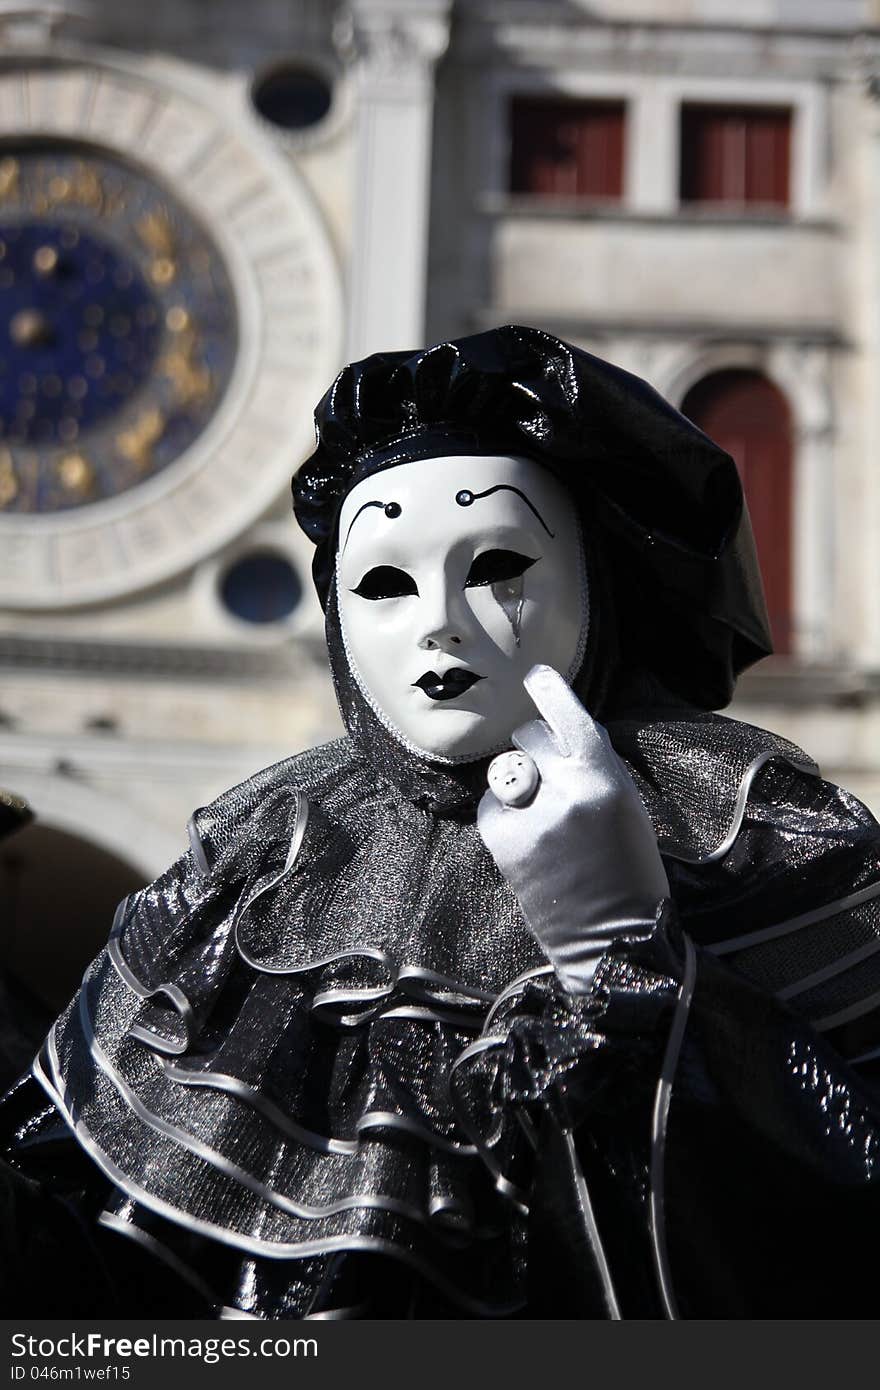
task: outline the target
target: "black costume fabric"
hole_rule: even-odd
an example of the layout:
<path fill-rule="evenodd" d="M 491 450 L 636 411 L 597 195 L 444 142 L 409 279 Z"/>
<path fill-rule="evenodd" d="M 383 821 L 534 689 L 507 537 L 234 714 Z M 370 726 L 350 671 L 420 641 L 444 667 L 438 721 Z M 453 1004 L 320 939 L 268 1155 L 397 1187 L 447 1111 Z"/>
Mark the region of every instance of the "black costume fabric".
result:
<path fill-rule="evenodd" d="M 110 945 L 89 970 L 82 992 L 57 1024 L 37 1065 L 82 1147 L 61 1141 L 56 1107 L 35 1105 L 33 1080 L 6 1101 L 6 1157 L 19 1174 L 52 1190 L 66 1249 L 86 1210 L 101 1212 L 100 1268 L 110 1267 L 104 1310 L 127 1295 L 125 1233 L 163 1260 L 137 1294 L 142 1312 L 180 1286 L 177 1306 L 208 1315 L 226 1307 L 257 1316 L 608 1316 L 663 1316 L 665 1283 L 678 1316 L 868 1314 L 873 1284 L 857 1280 L 855 1259 L 875 1241 L 880 1123 L 870 1077 L 870 1041 L 880 989 L 880 848 L 875 822 L 858 802 L 820 779 L 801 753 L 764 732 L 710 715 L 609 726 L 644 795 L 665 856 L 674 902 L 650 939 L 608 957 L 586 999 L 561 994 L 468 820 L 419 809 L 344 740 L 269 769 L 196 815 L 196 849 L 121 908 Z M 652 1144 L 652 1112 L 665 1075 L 671 1099 L 666 1129 Z M 686 985 L 689 1005 L 678 1058 L 669 1052 Z M 33 1254 L 16 1251 L 13 1308 Z M 33 1228 L 15 1204 L 18 1242 Z M 832 1245 L 850 1263 L 823 1266 Z M 303 797 L 311 809 L 300 841 Z M 658 1190 L 657 1153 L 666 1167 Z"/>
<path fill-rule="evenodd" d="M 628 658 L 622 636 L 631 595 L 609 581 L 579 689 L 630 769 L 655 828 L 672 890 L 652 930 L 607 952 L 585 997 L 562 992 L 473 824 L 482 768 L 450 772 L 404 754 L 361 699 L 346 667 L 329 589 L 328 638 L 348 738 L 267 768 L 193 816 L 190 851 L 153 884 L 120 905 L 110 939 L 26 1078 L 1 1107 L 6 1315 L 50 1311 L 126 1315 L 443 1317 L 865 1316 L 874 1312 L 873 1281 L 861 1273 L 879 1235 L 880 1104 L 873 1075 L 880 1053 L 880 829 L 863 805 L 823 780 L 805 754 L 776 736 L 698 709 L 660 691 L 667 661 Z M 632 392 L 636 435 L 653 429 L 658 466 L 683 454 L 695 499 L 727 472 L 726 456 L 622 374 L 532 330 L 499 330 L 491 351 L 533 354 L 529 392 L 585 402 L 588 371 L 601 394 Z M 700 699 L 758 651 L 763 609 L 749 569 L 740 500 L 723 484 L 727 517 L 703 555 L 704 574 L 734 571 L 722 617 L 695 616 L 686 633 L 712 633 L 694 667 Z M 340 384 L 318 410 L 328 492 L 314 503 L 330 544 L 346 458 L 373 466 L 333 422 L 368 418 L 364 383 L 392 372 L 402 401 L 420 370 L 386 357 L 350 369 L 356 406 L 345 405 Z M 495 363 L 482 334 L 436 357 L 473 394 L 476 356 Z M 401 414 L 377 427 L 383 460 Z M 606 554 L 609 530 L 597 520 L 597 553 Z M 607 680 L 617 651 L 628 680 Z M 50 1259 L 60 1273 L 47 1290 L 43 1270 Z M 535 362 L 540 339 L 548 362 L 542 379 Z"/>

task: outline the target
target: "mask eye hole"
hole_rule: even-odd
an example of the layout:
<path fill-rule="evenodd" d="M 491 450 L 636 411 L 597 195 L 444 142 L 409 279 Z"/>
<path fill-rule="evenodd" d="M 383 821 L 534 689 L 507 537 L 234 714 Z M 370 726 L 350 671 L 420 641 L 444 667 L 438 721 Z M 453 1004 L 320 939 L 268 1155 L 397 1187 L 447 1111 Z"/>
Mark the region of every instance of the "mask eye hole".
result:
<path fill-rule="evenodd" d="M 371 601 L 414 595 L 418 596 L 418 588 L 413 577 L 401 569 L 391 566 L 378 566 L 367 571 L 357 586 L 351 592 Z"/>
<path fill-rule="evenodd" d="M 515 551 L 504 549 L 490 549 L 476 556 L 471 564 L 464 588 L 485 586 L 513 580 L 523 575 L 540 557 L 531 558 Z"/>

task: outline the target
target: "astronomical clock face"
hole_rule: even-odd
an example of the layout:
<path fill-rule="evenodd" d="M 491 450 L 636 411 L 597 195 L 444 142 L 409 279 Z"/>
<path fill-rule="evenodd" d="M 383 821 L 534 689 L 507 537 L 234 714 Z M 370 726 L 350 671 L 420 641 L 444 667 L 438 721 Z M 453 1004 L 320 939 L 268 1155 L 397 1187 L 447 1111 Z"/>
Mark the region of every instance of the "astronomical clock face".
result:
<path fill-rule="evenodd" d="M 134 591 L 181 570 L 245 529 L 271 503 L 309 447 L 311 410 L 336 368 L 340 307 L 336 272 L 321 221 L 290 165 L 279 162 L 256 131 L 252 145 L 226 128 L 219 114 L 115 71 L 81 68 L 0 73 L 0 602 L 13 607 L 57 607 L 91 602 Z"/>
<path fill-rule="evenodd" d="M 0 508 L 7 513 L 46 514 L 84 506 L 125 493 L 174 463 L 203 431 L 228 387 L 237 349 L 235 296 L 225 266 L 209 235 L 167 190 L 118 159 L 72 145 L 0 146 Z"/>

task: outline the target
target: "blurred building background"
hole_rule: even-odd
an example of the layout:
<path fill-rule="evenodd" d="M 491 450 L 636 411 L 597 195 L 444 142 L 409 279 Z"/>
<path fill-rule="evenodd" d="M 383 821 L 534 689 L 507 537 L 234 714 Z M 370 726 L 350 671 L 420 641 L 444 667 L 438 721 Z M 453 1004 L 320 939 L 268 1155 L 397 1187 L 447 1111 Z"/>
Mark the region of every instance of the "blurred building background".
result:
<path fill-rule="evenodd" d="M 880 4 L 875 0 L 280 0 L 76 0 L 3 3 L 0 24 L 0 784 L 30 800 L 38 820 L 0 845 L 0 952 L 21 1009 L 62 1004 L 85 961 L 105 938 L 115 902 L 182 852 L 190 811 L 260 766 L 339 731 L 304 544 L 289 515 L 289 477 L 311 446 L 311 410 L 344 359 L 512 321 L 548 328 L 644 376 L 737 456 L 749 493 L 779 655 L 744 680 L 734 713 L 802 742 L 827 771 L 880 811 L 880 179 Z"/>

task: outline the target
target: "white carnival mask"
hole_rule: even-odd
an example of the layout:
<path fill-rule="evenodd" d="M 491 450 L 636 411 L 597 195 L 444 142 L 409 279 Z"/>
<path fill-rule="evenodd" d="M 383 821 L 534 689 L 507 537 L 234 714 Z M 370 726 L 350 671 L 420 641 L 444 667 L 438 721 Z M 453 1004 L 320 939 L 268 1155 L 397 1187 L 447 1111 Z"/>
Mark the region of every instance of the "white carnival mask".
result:
<path fill-rule="evenodd" d="M 587 582 L 580 530 L 571 498 L 551 474 L 530 460 L 507 456 L 452 456 L 426 459 L 395 466 L 364 479 L 350 491 L 341 509 L 336 567 L 340 625 L 350 667 L 363 694 L 388 730 L 412 751 L 443 762 L 472 761 L 508 746 L 511 732 L 536 712 L 521 682 L 533 665 L 544 662 L 572 680 L 582 661 L 588 626 Z"/>

